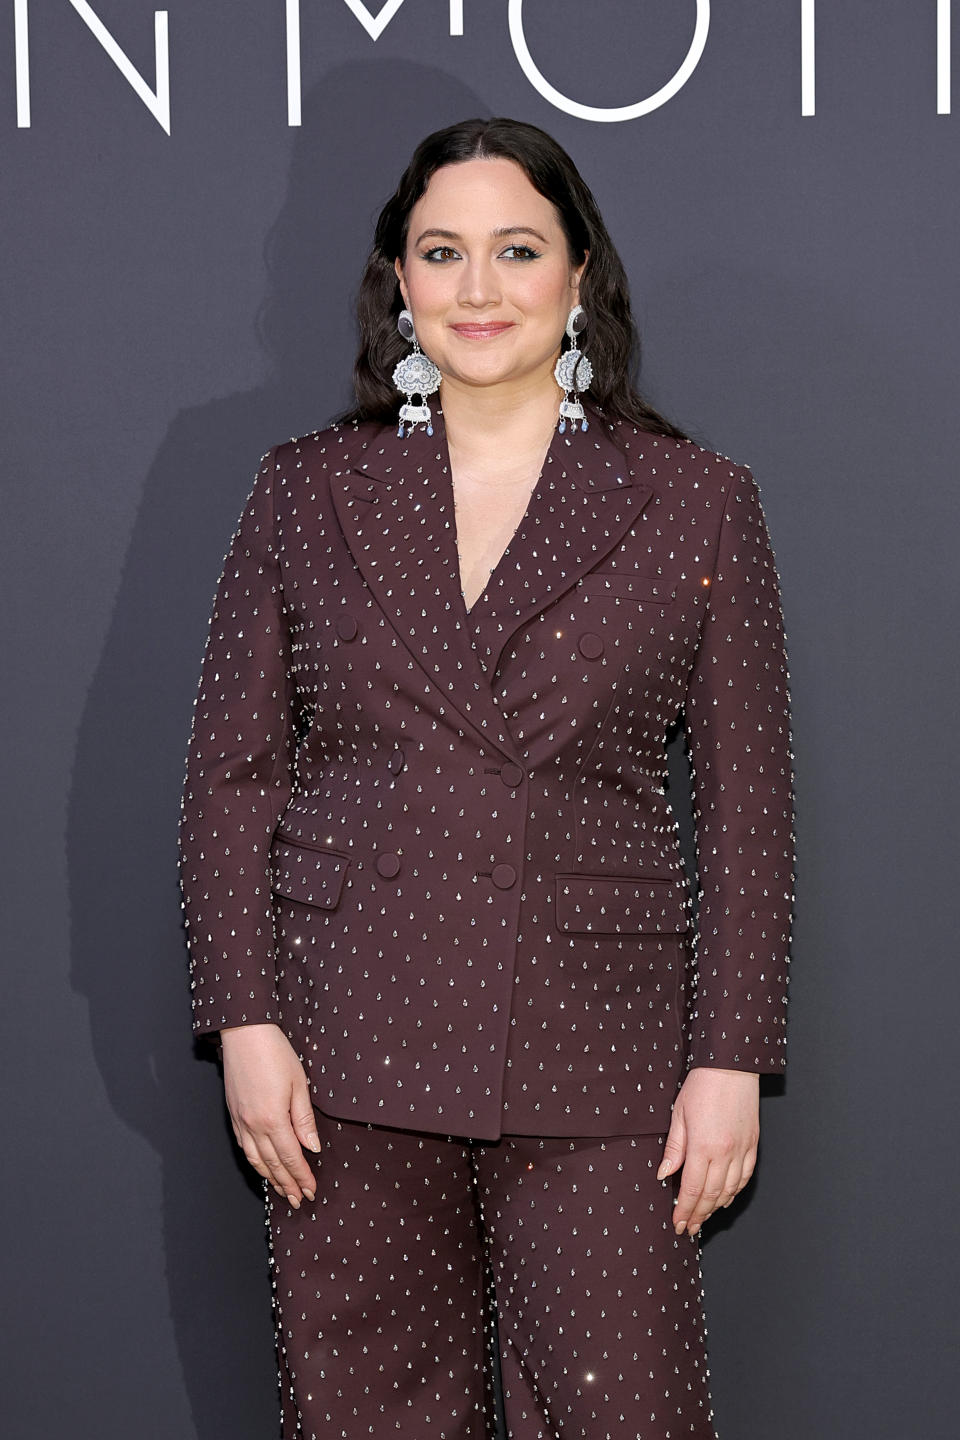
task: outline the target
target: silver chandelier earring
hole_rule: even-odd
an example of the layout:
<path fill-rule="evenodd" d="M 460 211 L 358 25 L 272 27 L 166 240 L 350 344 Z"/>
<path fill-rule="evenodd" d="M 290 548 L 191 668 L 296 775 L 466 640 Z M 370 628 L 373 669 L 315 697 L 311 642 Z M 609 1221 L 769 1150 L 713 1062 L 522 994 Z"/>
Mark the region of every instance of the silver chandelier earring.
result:
<path fill-rule="evenodd" d="M 421 351 L 416 335 L 412 315 L 408 309 L 402 309 L 397 320 L 397 327 L 400 334 L 413 344 L 414 350 L 402 359 L 394 369 L 392 378 L 395 385 L 406 397 L 406 402 L 400 408 L 399 416 L 398 437 L 405 438 L 404 423 L 408 426 L 406 435 L 410 435 L 418 424 L 424 424 L 428 435 L 433 436 L 432 412 L 425 398 L 438 390 L 441 382 L 441 372 L 432 360 Z M 414 404 L 414 396 L 419 396 L 421 404 Z"/>
<path fill-rule="evenodd" d="M 593 368 L 590 361 L 577 347 L 577 336 L 582 333 L 587 324 L 587 315 L 582 306 L 576 305 L 570 311 L 565 332 L 570 342 L 570 348 L 560 355 L 554 370 L 555 379 L 564 393 L 559 409 L 559 432 L 565 433 L 567 420 L 571 421 L 571 430 L 576 431 L 578 421 L 583 432 L 589 428 L 582 403 L 576 398 L 576 393 L 588 390 L 593 378 Z"/>

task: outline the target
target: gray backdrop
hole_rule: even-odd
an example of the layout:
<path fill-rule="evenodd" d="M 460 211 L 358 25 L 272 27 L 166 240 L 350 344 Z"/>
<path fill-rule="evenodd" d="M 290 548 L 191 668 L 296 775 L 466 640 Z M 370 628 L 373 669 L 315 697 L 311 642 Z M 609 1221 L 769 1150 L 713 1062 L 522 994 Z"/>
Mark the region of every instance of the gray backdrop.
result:
<path fill-rule="evenodd" d="M 932 1440 L 955 1435 L 957 1135 L 956 714 L 958 167 L 960 114 L 937 113 L 937 0 L 837 0 L 817 7 L 815 115 L 801 114 L 801 0 L 717 0 L 700 65 L 666 105 L 618 123 L 578 117 L 537 93 L 510 43 L 508 0 L 405 0 L 373 40 L 358 0 L 301 0 L 302 125 L 290 126 L 284 0 L 169 0 L 170 135 L 90 28 L 98 18 L 149 89 L 156 90 L 152 0 L 18 0 L 0 13 L 0 177 L 3 400 L 4 859 L 5 1244 L 2 1429 L 12 1440 L 67 1435 L 108 1440 L 269 1440 L 277 1428 L 269 1286 L 259 1192 L 236 1163 L 214 1066 L 194 1057 L 175 871 L 176 822 L 188 723 L 214 584 L 260 455 L 275 442 L 317 426 L 346 401 L 353 342 L 350 306 L 376 212 L 423 133 L 471 114 L 507 113 L 548 127 L 571 152 L 594 188 L 631 275 L 646 346 L 645 386 L 654 401 L 702 440 L 755 468 L 783 582 L 795 706 L 800 855 L 789 1081 L 764 1100 L 762 1166 L 747 1198 L 708 1227 L 705 1261 L 714 1394 L 721 1440 Z M 532 56 L 555 87 L 587 106 L 629 105 L 658 90 L 680 66 L 694 30 L 695 0 L 527 0 L 519 9 Z"/>

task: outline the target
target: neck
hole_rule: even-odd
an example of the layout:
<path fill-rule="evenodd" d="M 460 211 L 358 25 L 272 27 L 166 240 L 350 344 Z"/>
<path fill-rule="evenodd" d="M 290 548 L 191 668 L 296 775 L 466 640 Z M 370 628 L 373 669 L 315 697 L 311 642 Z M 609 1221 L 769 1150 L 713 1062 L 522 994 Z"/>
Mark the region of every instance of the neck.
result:
<path fill-rule="evenodd" d="M 454 450 L 465 452 L 483 451 L 493 447 L 515 452 L 544 445 L 557 426 L 561 393 L 551 375 L 546 385 L 540 376 L 512 383 L 509 387 L 493 387 L 466 386 L 445 378 L 441 386 L 440 399 L 448 444 Z"/>

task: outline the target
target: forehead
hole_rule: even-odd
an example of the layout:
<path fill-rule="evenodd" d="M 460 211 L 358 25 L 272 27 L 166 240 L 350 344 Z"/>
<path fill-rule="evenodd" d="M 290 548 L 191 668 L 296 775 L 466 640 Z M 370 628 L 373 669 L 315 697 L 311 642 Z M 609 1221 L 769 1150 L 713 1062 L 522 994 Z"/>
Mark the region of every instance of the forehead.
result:
<path fill-rule="evenodd" d="M 547 225 L 560 229 L 553 203 L 534 188 L 521 166 L 511 160 L 498 158 L 474 159 L 441 167 L 432 175 L 425 191 L 411 211 L 411 225 L 434 224 L 456 230 L 459 222 L 487 230 L 506 225 L 512 226 L 533 225 L 540 229 Z"/>

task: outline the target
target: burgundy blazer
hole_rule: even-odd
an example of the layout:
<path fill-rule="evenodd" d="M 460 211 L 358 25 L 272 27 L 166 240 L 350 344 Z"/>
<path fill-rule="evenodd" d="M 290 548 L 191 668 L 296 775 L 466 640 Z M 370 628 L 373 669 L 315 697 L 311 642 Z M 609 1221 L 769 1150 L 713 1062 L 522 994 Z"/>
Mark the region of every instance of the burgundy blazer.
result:
<path fill-rule="evenodd" d="M 213 614 L 191 737 L 181 823 L 181 876 L 190 952 L 196 1031 L 270 1020 L 284 1029 L 306 1066 L 316 1107 L 336 1117 L 460 1136 L 650 1133 L 667 1130 L 674 1094 L 689 1064 L 774 1072 L 782 1068 L 794 857 L 788 683 L 777 576 L 756 485 L 748 470 L 701 448 L 593 417 L 588 432 L 555 436 L 526 512 L 482 596 L 467 613 L 460 589 L 451 479 L 442 416 L 431 438 L 372 423 L 333 428 L 279 445 L 265 456 L 225 563 Z M 697 936 L 666 783 L 665 733 L 683 711 L 691 748 L 700 891 Z"/>

